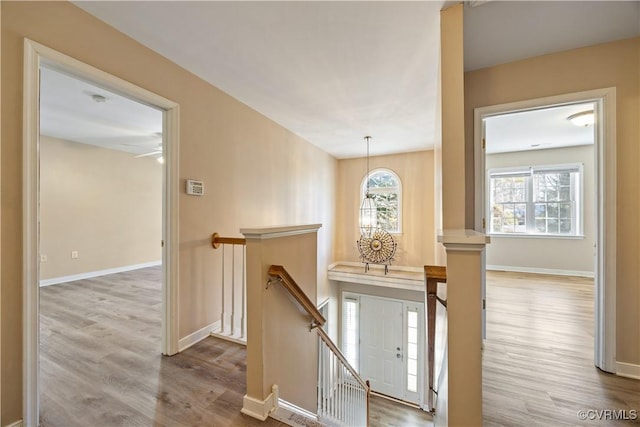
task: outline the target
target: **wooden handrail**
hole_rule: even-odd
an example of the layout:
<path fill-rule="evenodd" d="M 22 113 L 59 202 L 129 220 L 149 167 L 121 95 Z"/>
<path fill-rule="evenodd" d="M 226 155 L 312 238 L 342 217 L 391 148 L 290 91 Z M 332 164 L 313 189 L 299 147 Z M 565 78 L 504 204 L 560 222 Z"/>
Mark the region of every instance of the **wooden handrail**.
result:
<path fill-rule="evenodd" d="M 435 330 L 436 312 L 436 304 L 439 300 L 446 308 L 446 301 L 438 297 L 437 292 L 437 287 L 438 283 L 447 283 L 446 267 L 442 266 L 424 266 L 426 289 L 427 314 L 428 368 L 428 380 L 429 384 L 428 399 L 428 403 L 430 411 L 434 411 L 433 396 L 435 392 L 434 385 Z"/>
<path fill-rule="evenodd" d="M 369 426 L 370 399 L 371 389 L 369 381 L 364 381 L 324 330 L 322 327 L 326 322 L 325 318 L 283 266 L 279 265 L 271 265 L 268 271 L 268 275 L 275 278 L 277 282 L 281 283 L 283 286 L 295 300 L 313 319 L 312 328 L 316 330 L 317 335 L 333 354 L 347 370 L 363 389 L 365 393 L 366 405 L 366 426 Z M 273 282 L 270 278 L 268 285 Z"/>
<path fill-rule="evenodd" d="M 246 238 L 221 237 L 216 231 L 211 236 L 211 244 L 214 249 L 219 248 L 221 244 L 244 245 L 246 245 Z"/>
<path fill-rule="evenodd" d="M 364 388 L 368 394 L 370 391 L 369 381 L 364 381 L 347 360 L 346 358 L 331 339 L 323 328 L 315 328 L 318 335 L 323 341 L 331 350 L 363 388 Z"/>
<path fill-rule="evenodd" d="M 326 320 L 319 311 L 316 306 L 308 297 L 282 265 L 271 265 L 268 271 L 268 275 L 278 278 L 280 282 L 285 288 L 305 310 L 312 318 L 317 325 L 321 326 L 325 324 Z"/>

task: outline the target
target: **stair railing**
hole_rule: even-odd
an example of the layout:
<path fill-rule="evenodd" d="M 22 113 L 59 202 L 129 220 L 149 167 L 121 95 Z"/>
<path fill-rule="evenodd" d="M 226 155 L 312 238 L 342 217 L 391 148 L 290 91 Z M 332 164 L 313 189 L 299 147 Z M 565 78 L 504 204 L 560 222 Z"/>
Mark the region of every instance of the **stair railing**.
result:
<path fill-rule="evenodd" d="M 211 244 L 214 249 L 221 249 L 221 287 L 220 306 L 221 310 L 220 319 L 216 323 L 211 335 L 246 345 L 246 243 L 246 238 L 222 237 L 217 233 L 213 233 L 211 237 Z"/>
<path fill-rule="evenodd" d="M 446 295 L 446 288 L 442 290 L 445 295 L 443 299 L 438 293 L 438 284 L 446 284 L 447 279 L 446 274 L 446 267 L 442 266 L 424 266 L 426 289 L 427 320 L 428 384 L 429 387 L 427 399 L 427 404 L 430 411 L 435 412 L 436 403 L 438 391 L 436 377 L 440 378 L 441 372 L 441 368 L 437 370 L 435 365 L 436 329 L 436 323 L 437 319 L 438 303 L 443 307 L 445 311 L 444 319 L 446 323 L 446 310 L 447 306 Z M 439 353 L 439 357 L 444 357 L 445 349 L 443 348 Z M 440 366 L 444 365 L 440 362 Z"/>
<path fill-rule="evenodd" d="M 276 282 L 281 284 L 287 290 L 297 306 L 307 312 L 312 319 L 311 330 L 315 330 L 318 336 L 319 350 L 317 395 L 318 405 L 317 419 L 325 425 L 336 426 L 356 426 L 369 425 L 369 412 L 370 386 L 368 381 L 364 381 L 324 330 L 322 326 L 327 322 L 317 308 L 282 265 L 272 265 L 268 272 L 271 277 L 267 286 Z"/>

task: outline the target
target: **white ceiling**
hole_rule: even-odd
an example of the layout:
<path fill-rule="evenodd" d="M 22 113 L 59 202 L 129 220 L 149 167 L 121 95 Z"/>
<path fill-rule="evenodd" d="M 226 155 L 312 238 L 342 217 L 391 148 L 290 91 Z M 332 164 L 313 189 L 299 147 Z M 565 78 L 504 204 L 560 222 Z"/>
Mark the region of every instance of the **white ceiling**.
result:
<path fill-rule="evenodd" d="M 595 140 L 594 126 L 576 126 L 566 119 L 573 114 L 594 109 L 594 103 L 582 103 L 506 114 L 485 118 L 485 127 L 486 151 L 489 154 L 507 152 L 523 151 L 593 144 Z"/>
<path fill-rule="evenodd" d="M 439 13 L 444 1 L 300 1 L 296 2 L 248 1 L 225 2 L 135 1 L 80 1 L 75 4 L 202 78 L 338 158 L 363 156 L 365 152 L 364 135 L 372 135 L 371 155 L 423 150 L 433 147 L 436 130 L 439 53 Z M 640 2 L 505 2 L 499 1 L 465 9 L 465 63 L 468 70 L 508 61 L 640 34 Z"/>
<path fill-rule="evenodd" d="M 162 145 L 162 112 L 158 110 L 51 69 L 42 67 L 41 71 L 40 120 L 40 132 L 45 135 L 70 141 L 83 143 L 138 154 L 147 153 Z M 105 97 L 105 102 L 95 102 L 91 96 L 98 95 Z"/>

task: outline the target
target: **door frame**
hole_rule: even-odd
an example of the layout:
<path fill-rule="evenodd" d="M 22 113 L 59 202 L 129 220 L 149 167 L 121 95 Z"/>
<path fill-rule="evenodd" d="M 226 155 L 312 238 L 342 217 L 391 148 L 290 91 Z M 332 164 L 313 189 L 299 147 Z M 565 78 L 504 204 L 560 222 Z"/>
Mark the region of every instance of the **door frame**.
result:
<path fill-rule="evenodd" d="M 616 190 L 616 87 L 611 87 L 561 95 L 476 108 L 474 110 L 475 204 L 475 230 L 484 232 L 486 186 L 484 138 L 484 118 L 502 114 L 591 101 L 595 104 L 596 123 L 594 149 L 596 182 L 596 251 L 595 262 L 594 361 L 595 366 L 606 372 L 616 373 Z"/>
<path fill-rule="evenodd" d="M 425 398 L 425 391 L 428 387 L 427 381 L 426 362 L 426 347 L 425 312 L 426 308 L 423 302 L 393 298 L 378 295 L 361 293 L 349 290 L 341 292 L 340 303 L 340 341 L 342 346 L 343 329 L 344 325 L 342 321 L 343 304 L 345 297 L 358 299 L 358 338 L 360 337 L 361 331 L 360 325 L 361 319 L 361 311 L 362 297 L 374 298 L 389 301 L 397 302 L 402 304 L 402 335 L 403 349 L 402 390 L 403 398 L 394 397 L 394 398 L 416 404 L 424 409 L 427 405 Z M 406 312 L 408 307 L 416 307 L 418 314 L 418 324 L 422 331 L 418 335 L 419 340 L 418 347 L 418 384 L 417 398 L 415 402 L 403 399 L 406 393 L 407 369 L 406 347 L 407 333 L 407 316 Z M 358 371 L 361 372 L 362 366 L 362 352 L 359 344 L 358 349 Z"/>
<path fill-rule="evenodd" d="M 40 69 L 42 65 L 82 79 L 129 98 L 163 111 L 163 144 L 165 161 L 163 171 L 162 242 L 163 279 L 162 290 L 162 354 L 171 355 L 178 352 L 178 251 L 179 115 L 179 104 L 31 40 L 24 38 L 23 122 L 23 424 L 28 427 L 38 425 L 39 415 L 39 272 L 39 119 Z"/>

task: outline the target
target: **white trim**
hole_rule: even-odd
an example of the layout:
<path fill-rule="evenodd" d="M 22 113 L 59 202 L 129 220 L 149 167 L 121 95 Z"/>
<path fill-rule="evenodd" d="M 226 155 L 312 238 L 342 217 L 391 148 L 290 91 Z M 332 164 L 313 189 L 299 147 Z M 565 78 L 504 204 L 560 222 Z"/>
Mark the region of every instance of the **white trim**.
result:
<path fill-rule="evenodd" d="M 241 336 L 241 330 L 240 326 L 236 327 L 232 334 L 224 333 L 221 332 L 221 323 L 223 323 L 219 320 L 212 324 L 213 328 L 210 333 L 210 336 L 214 337 L 239 344 L 247 347 L 246 332 L 244 337 Z M 224 315 L 226 320 L 228 317 L 229 323 L 225 321 L 225 325 L 230 323 L 230 318 L 228 315 Z"/>
<path fill-rule="evenodd" d="M 38 383 L 39 361 L 39 294 L 38 223 L 38 209 L 39 157 L 38 153 L 39 127 L 39 73 L 40 59 L 37 49 L 30 41 L 25 39 L 24 54 L 23 101 L 23 362 L 23 423 L 29 427 L 39 425 L 39 406 Z"/>
<path fill-rule="evenodd" d="M 483 118 L 510 112 L 523 111 L 540 108 L 586 102 L 594 102 L 599 126 L 595 126 L 598 132 L 595 140 L 596 200 L 597 207 L 595 285 L 595 306 L 594 323 L 595 327 L 594 364 L 601 369 L 608 372 L 615 372 L 616 366 L 616 212 L 616 91 L 615 87 L 610 87 L 568 94 L 482 107 L 474 108 L 475 202 L 475 230 L 482 230 L 482 220 L 485 216 L 485 153 L 481 143 L 485 133 Z"/>
<path fill-rule="evenodd" d="M 572 235 L 550 234 L 540 234 L 518 233 L 488 233 L 486 234 L 492 238 L 513 238 L 536 239 L 546 239 L 569 240 L 584 240 L 585 238 L 584 234 Z"/>
<path fill-rule="evenodd" d="M 482 246 L 483 247 L 490 242 L 490 237 L 484 233 L 473 230 L 465 229 L 445 229 L 438 232 L 437 241 L 446 246 L 448 245 Z"/>
<path fill-rule="evenodd" d="M 272 392 L 267 396 L 265 400 L 261 400 L 245 395 L 243 398 L 243 406 L 241 410 L 242 413 L 262 421 L 265 421 L 270 414 L 277 410 L 279 401 L 278 394 L 278 385 L 272 385 Z"/>
<path fill-rule="evenodd" d="M 162 352 L 170 356 L 178 351 L 178 254 L 179 141 L 179 105 L 174 102 L 38 43 L 24 38 L 23 100 L 23 294 L 23 421 L 27 427 L 38 425 L 38 403 L 39 309 L 38 305 L 39 291 L 38 205 L 39 159 L 38 149 L 39 141 L 39 74 L 41 65 L 96 83 L 109 90 L 163 110 L 163 143 L 166 148 L 165 169 L 163 176 L 163 281 Z"/>
<path fill-rule="evenodd" d="M 240 229 L 240 233 L 244 235 L 246 239 L 253 239 L 262 240 L 283 237 L 312 233 L 317 232 L 322 225 L 323 224 L 309 224 L 307 225 L 279 226 L 269 227 L 245 228 Z"/>
<path fill-rule="evenodd" d="M 342 282 L 385 287 L 397 289 L 402 289 L 420 292 L 424 292 L 424 277 L 417 279 L 402 278 L 395 276 L 373 275 L 364 273 L 364 267 L 362 265 L 363 271 L 362 273 L 329 270 L 327 279 Z"/>
<path fill-rule="evenodd" d="M 496 265 L 486 265 L 486 270 L 498 271 L 519 272 L 526 273 L 543 274 L 565 276 L 573 276 L 593 278 L 594 276 L 594 272 L 586 271 L 572 270 L 552 269 L 529 267 L 508 266 Z"/>
<path fill-rule="evenodd" d="M 616 362 L 616 374 L 619 376 L 640 380 L 640 365 L 632 364 L 621 362 Z"/>
<path fill-rule="evenodd" d="M 23 420 L 18 420 L 4 427 L 23 427 L 24 425 Z"/>
<path fill-rule="evenodd" d="M 389 271 L 400 271 L 421 273 L 424 272 L 424 267 L 398 266 L 390 265 L 388 268 Z M 341 265 L 355 267 L 362 267 L 365 265 L 361 262 L 349 261 L 338 261 L 340 262 L 333 263 L 329 265 L 328 270 L 330 270 Z M 374 269 L 384 270 L 384 265 L 370 264 L 369 267 L 370 270 Z"/>
<path fill-rule="evenodd" d="M 216 321 L 180 339 L 178 345 L 179 352 L 181 352 L 196 344 L 201 341 L 210 336 L 212 332 L 219 327 L 220 321 Z"/>
<path fill-rule="evenodd" d="M 296 427 L 307 427 L 319 422 L 318 415 L 299 407 L 282 399 L 278 399 L 277 409 L 269 416 L 288 425 Z"/>
<path fill-rule="evenodd" d="M 66 276 L 64 276 L 48 279 L 39 280 L 39 286 L 41 287 L 64 283 L 97 277 L 124 272 L 162 265 L 162 261 L 154 261 L 152 262 L 144 263 L 113 268 L 109 269 L 95 271 Z"/>

